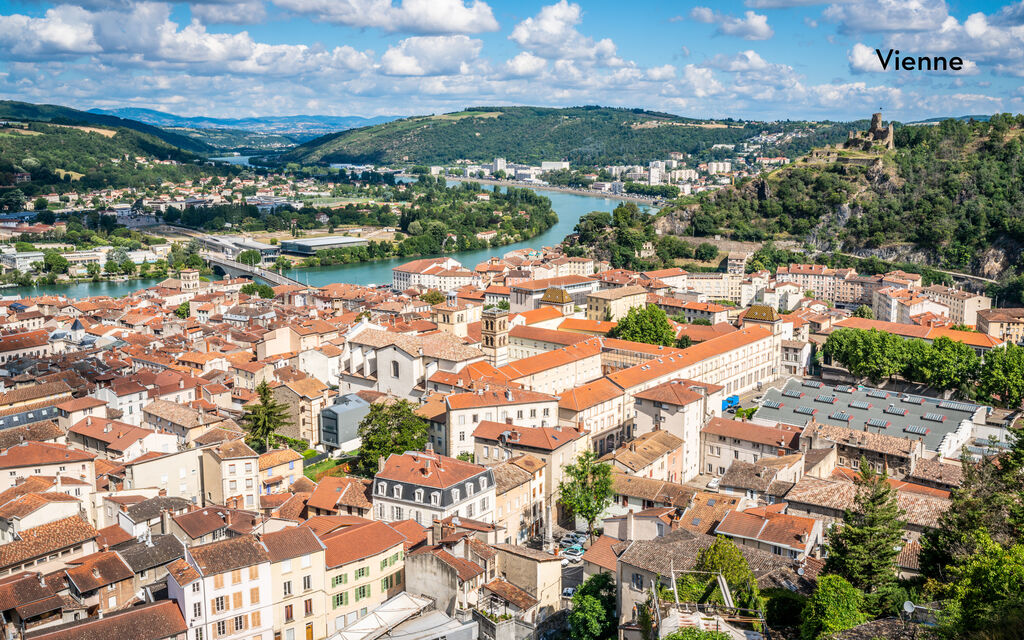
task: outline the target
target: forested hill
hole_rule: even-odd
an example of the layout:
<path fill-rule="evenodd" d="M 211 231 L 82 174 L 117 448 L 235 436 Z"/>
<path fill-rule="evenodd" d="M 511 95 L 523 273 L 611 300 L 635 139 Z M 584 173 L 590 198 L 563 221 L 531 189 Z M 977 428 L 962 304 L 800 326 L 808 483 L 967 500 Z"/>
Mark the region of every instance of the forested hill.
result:
<path fill-rule="evenodd" d="M 0 119 L 27 121 L 51 122 L 57 124 L 90 124 L 129 129 L 155 137 L 175 147 L 196 153 L 208 153 L 214 151 L 213 147 L 202 141 L 137 121 L 104 114 L 82 111 L 58 105 L 36 104 L 5 100 L 0 100 Z"/>
<path fill-rule="evenodd" d="M 1011 274 L 1024 246 L 1024 149 L 1021 138 L 1024 129 L 1024 116 L 997 115 L 987 122 L 947 120 L 937 125 L 896 128 L 896 149 L 879 154 L 843 150 L 822 163 L 796 162 L 766 176 L 750 179 L 731 187 L 684 201 L 666 215 L 659 229 L 702 236 L 725 234 L 739 240 L 794 239 L 807 242 L 819 250 L 838 251 L 895 260 L 909 260 L 994 277 Z"/>
<path fill-rule="evenodd" d="M 93 125 L 66 125 L 33 122 L 18 126 L 0 126 L 0 186 L 14 184 L 14 173 L 27 172 L 31 177 L 31 182 L 18 184 L 19 190 L 28 196 L 55 191 L 86 190 L 95 188 L 158 185 L 165 180 L 178 181 L 199 177 L 202 167 L 194 162 L 199 158 L 148 134 L 125 128 L 112 128 Z M 156 162 L 169 160 L 175 163 Z"/>
<path fill-rule="evenodd" d="M 328 162 L 445 164 L 460 159 L 489 162 L 496 157 L 505 157 L 508 161 L 537 164 L 544 160 L 568 160 L 576 164 L 611 164 L 638 163 L 667 157 L 670 151 L 693 153 L 719 143 L 735 143 L 767 130 L 778 130 L 784 126 L 732 121 L 701 121 L 650 111 L 599 107 L 550 108 L 530 107 L 475 107 L 461 112 L 430 116 L 413 117 L 332 134 L 310 141 L 284 154 L 283 161 L 306 163 Z"/>

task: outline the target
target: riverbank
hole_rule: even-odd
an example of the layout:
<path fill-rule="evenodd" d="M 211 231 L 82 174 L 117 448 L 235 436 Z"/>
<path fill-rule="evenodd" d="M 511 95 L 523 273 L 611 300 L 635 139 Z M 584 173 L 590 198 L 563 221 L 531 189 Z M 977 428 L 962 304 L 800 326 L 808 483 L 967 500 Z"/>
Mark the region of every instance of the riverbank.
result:
<path fill-rule="evenodd" d="M 660 199 L 647 196 L 641 196 L 629 194 L 615 194 L 588 189 L 532 184 L 515 181 L 470 177 L 453 177 L 443 176 L 450 182 L 462 182 L 466 181 L 497 186 L 521 188 L 527 188 L 537 191 L 546 191 L 597 198 L 618 200 L 639 203 L 655 208 L 664 202 Z M 412 174 L 399 173 L 398 177 L 414 180 L 419 176 Z"/>

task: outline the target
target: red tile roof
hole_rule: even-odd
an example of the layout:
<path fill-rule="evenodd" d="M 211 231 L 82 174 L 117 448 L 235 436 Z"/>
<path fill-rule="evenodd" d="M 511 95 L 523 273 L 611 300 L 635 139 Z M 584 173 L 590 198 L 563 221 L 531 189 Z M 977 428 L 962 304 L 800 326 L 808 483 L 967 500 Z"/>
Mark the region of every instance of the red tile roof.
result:
<path fill-rule="evenodd" d="M 409 452 L 402 454 L 391 454 L 375 478 L 408 483 L 426 487 L 445 488 L 459 483 L 484 472 L 483 466 L 434 453 L 420 452 Z"/>
<path fill-rule="evenodd" d="M 387 524 L 379 521 L 372 521 L 365 524 L 348 527 L 339 531 L 327 535 L 323 541 L 326 546 L 326 555 L 325 560 L 327 568 L 334 568 L 358 561 L 371 556 L 386 552 L 398 546 L 403 546 L 406 541 L 406 537 Z"/>

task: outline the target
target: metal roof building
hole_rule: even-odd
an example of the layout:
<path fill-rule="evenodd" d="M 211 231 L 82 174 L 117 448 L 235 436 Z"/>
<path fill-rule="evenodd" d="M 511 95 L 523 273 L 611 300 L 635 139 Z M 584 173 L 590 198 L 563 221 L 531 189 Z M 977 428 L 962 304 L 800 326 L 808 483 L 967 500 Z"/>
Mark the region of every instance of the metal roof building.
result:
<path fill-rule="evenodd" d="M 368 243 L 366 239 L 343 236 L 328 236 L 312 238 L 291 240 L 281 242 L 281 251 L 285 253 L 307 256 L 315 255 L 318 250 L 332 249 L 359 246 L 364 246 Z"/>

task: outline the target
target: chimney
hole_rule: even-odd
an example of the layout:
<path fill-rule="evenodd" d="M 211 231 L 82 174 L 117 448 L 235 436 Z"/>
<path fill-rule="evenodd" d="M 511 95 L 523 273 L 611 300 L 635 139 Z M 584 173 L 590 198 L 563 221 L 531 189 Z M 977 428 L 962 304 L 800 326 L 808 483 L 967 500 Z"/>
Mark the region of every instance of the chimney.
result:
<path fill-rule="evenodd" d="M 635 522 L 634 513 L 631 508 L 626 515 L 625 531 L 624 540 L 628 541 L 633 540 L 634 531 L 635 527 Z"/>
<path fill-rule="evenodd" d="M 506 424 L 511 425 L 513 424 L 513 422 L 511 418 L 506 416 L 505 421 Z"/>
<path fill-rule="evenodd" d="M 425 446 L 424 451 L 427 453 L 433 454 L 433 447 L 432 442 L 428 441 Z"/>
<path fill-rule="evenodd" d="M 384 456 L 379 456 L 378 461 L 378 471 L 382 470 L 384 468 L 385 464 L 386 461 Z"/>
<path fill-rule="evenodd" d="M 91 572 L 94 578 L 99 578 L 100 574 L 99 569 L 94 567 Z"/>
<path fill-rule="evenodd" d="M 87 426 L 91 426 L 92 422 L 91 421 L 91 416 L 89 416 L 86 418 L 86 422 Z"/>
<path fill-rule="evenodd" d="M 165 488 L 162 488 L 158 490 L 158 496 L 163 497 L 167 496 L 167 492 Z"/>

